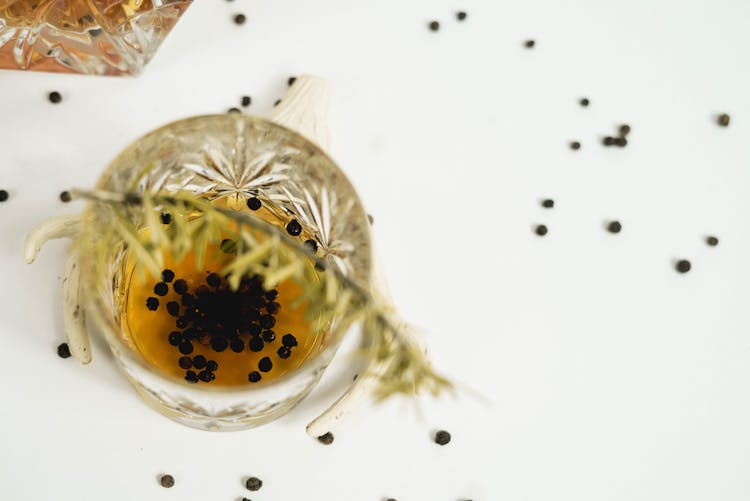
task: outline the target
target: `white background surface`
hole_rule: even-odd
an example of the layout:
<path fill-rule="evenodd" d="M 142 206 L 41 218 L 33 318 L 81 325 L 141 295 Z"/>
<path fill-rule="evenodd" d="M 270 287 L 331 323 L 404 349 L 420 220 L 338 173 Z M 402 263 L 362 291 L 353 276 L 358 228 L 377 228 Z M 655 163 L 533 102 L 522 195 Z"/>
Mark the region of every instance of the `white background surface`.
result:
<path fill-rule="evenodd" d="M 391 496 L 401 501 L 523 501 L 742 500 L 750 499 L 750 317 L 747 312 L 750 283 L 750 149 L 749 3 L 745 1 L 511 1 L 197 0 L 141 77 L 120 79 L 0 72 L 0 183 L 12 196 L 0 209 L 2 385 L 0 425 L 0 497 L 5 501 L 36 499 L 95 500 L 236 500 L 245 493 L 254 501 L 378 501 Z M 459 398 L 421 402 L 419 415 L 404 401 L 362 410 L 335 431 L 336 442 L 327 448 L 306 437 L 303 426 L 342 389 L 330 374 L 311 397 L 283 420 L 245 433 L 213 434 L 180 427 L 147 408 L 119 375 L 101 343 L 87 368 L 57 357 L 54 349 L 62 339 L 59 291 L 65 243 L 50 244 L 33 267 L 22 265 L 21 245 L 28 228 L 47 217 L 79 208 L 61 205 L 56 194 L 70 186 L 91 186 L 104 166 L 128 143 L 152 128 L 188 115 L 225 111 L 245 93 L 254 98 L 250 113 L 266 114 L 285 90 L 287 77 L 305 72 L 326 76 L 336 88 L 333 155 L 350 176 L 375 219 L 374 230 L 397 301 L 408 318 L 428 331 L 435 362 L 446 374 L 487 398 L 485 403 L 464 390 Z M 633 126 L 627 149 L 605 148 L 598 141 L 623 121 Z M 429 441 L 435 427 L 450 430 L 454 441 L 442 448 Z M 263 490 L 249 494 L 241 482 L 247 474 L 263 478 Z M 686 256 L 694 265 L 689 275 L 676 274 L 671 261 Z M 155 480 L 162 471 L 175 475 L 176 487 L 163 490 Z M 623 233 L 612 236 L 602 228 L 611 217 L 622 221 Z M 713 114 L 727 111 L 732 117 L 730 128 L 717 127 Z M 49 90 L 60 90 L 65 101 L 55 107 L 45 100 Z M 542 222 L 551 228 L 546 238 L 534 236 L 531 225 Z M 236 27 L 229 18 L 238 11 L 249 15 L 246 26 Z M 433 17 L 443 21 L 439 34 L 425 29 Z M 722 239 L 717 249 L 703 244 L 707 233 Z M 470 12 L 464 24 L 452 18 L 458 8 Z M 554 210 L 541 209 L 539 199 L 555 198 Z M 521 47 L 527 37 L 538 40 L 533 51 Z M 566 146 L 575 138 L 584 145 L 575 153 Z M 592 99 L 589 109 L 576 104 L 582 95 Z"/>

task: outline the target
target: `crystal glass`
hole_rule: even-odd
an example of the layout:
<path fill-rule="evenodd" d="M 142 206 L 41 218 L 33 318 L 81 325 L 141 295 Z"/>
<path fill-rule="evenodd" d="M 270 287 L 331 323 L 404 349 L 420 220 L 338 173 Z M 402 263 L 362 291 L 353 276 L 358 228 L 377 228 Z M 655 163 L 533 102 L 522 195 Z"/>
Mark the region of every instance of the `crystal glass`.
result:
<path fill-rule="evenodd" d="M 150 133 L 133 143 L 119 155 L 100 178 L 97 187 L 107 191 L 164 193 L 189 192 L 225 206 L 242 206 L 249 197 L 258 196 L 296 219 L 313 235 L 329 266 L 336 266 L 362 287 L 368 288 L 371 272 L 370 228 L 364 208 L 348 179 L 320 148 L 295 132 L 269 121 L 240 114 L 225 114 L 190 118 L 170 124 Z M 148 365 L 120 326 L 124 308 L 123 271 L 127 250 L 122 241 L 110 243 L 106 272 L 96 271 L 92 256 L 80 255 L 81 276 L 87 315 L 104 334 L 121 369 L 147 403 L 170 418 L 193 427 L 210 430 L 237 430 L 259 425 L 286 413 L 312 389 L 330 362 L 342 338 L 343 332 L 328 332 L 312 354 L 294 371 L 259 386 L 221 387 L 188 384 L 183 380 L 169 376 Z M 86 211 L 80 239 L 103 238 L 100 229 L 111 223 L 109 214 L 89 205 Z M 138 227 L 143 221 L 131 221 Z"/>
<path fill-rule="evenodd" d="M 193 0 L 0 0 L 0 68 L 103 75 L 137 74 L 152 57 L 162 42 Z"/>

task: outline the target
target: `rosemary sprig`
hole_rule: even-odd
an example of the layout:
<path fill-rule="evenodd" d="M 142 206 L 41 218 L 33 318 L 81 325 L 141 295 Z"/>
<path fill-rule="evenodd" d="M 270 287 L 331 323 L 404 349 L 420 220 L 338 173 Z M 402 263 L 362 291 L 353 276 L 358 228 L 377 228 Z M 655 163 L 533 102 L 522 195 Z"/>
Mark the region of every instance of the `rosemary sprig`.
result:
<path fill-rule="evenodd" d="M 71 196 L 88 200 L 111 213 L 112 221 L 105 229 L 98 228 L 96 238 L 80 238 L 78 251 L 94 253 L 98 271 L 106 270 L 107 256 L 111 255 L 113 243 L 133 253 L 139 273 L 148 272 L 158 277 L 167 252 L 178 262 L 190 251 L 195 252 L 197 268 L 202 268 L 207 245 L 231 238 L 234 257 L 222 271 L 228 278 L 230 286 L 237 289 L 243 277 L 258 275 L 264 278 L 266 288 L 272 288 L 283 280 L 292 279 L 302 286 L 302 293 L 298 301 L 307 301 L 307 314 L 316 330 L 335 329 L 346 333 L 355 322 L 360 322 L 372 367 L 378 367 L 374 395 L 379 401 L 395 394 L 413 395 L 425 391 L 435 395 L 452 387 L 451 383 L 435 371 L 405 325 L 385 306 L 378 303 L 369 292 L 343 274 L 333 262 L 314 257 L 310 250 L 285 234 L 278 228 L 248 213 L 216 207 L 206 200 L 186 193 L 164 195 L 72 190 Z M 165 228 L 159 217 L 164 211 L 171 215 L 172 224 Z M 132 221 L 143 222 L 138 227 Z"/>

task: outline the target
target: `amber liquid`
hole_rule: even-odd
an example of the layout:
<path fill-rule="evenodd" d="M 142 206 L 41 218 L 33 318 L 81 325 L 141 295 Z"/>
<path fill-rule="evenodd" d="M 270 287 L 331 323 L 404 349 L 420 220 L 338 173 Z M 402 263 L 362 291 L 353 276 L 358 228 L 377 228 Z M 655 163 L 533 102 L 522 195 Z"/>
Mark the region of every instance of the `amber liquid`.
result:
<path fill-rule="evenodd" d="M 196 269 L 196 255 L 192 251 L 178 263 L 168 255 L 164 267 L 175 274 L 170 283 L 146 273 L 141 277 L 135 270 L 131 256 L 125 263 L 125 308 L 121 320 L 123 331 L 147 362 L 162 372 L 196 385 L 216 386 L 263 385 L 297 369 L 318 347 L 320 337 L 305 317 L 306 303 L 293 304 L 301 292 L 301 285 L 291 280 L 282 281 L 274 290 L 279 294 L 272 300 L 280 306 L 274 316 L 275 324 L 271 329 L 264 329 L 260 336 L 247 332 L 244 324 L 235 337 L 242 342 L 242 349 L 236 353 L 230 346 L 218 352 L 210 342 L 209 327 L 200 339 L 193 338 L 190 342 L 193 351 L 187 354 L 179 352 L 181 347 L 170 344 L 169 333 L 183 331 L 192 325 L 178 327 L 178 318 L 168 311 L 168 302 L 182 303 L 182 297 L 175 289 L 180 278 L 187 284 L 188 294 L 195 296 L 201 286 L 208 299 L 217 289 L 207 283 L 208 276 L 219 271 L 235 257 L 221 249 L 220 241 L 207 246 L 203 269 Z M 190 369 L 197 375 L 206 369 L 202 367 L 185 368 L 185 357 L 195 360 L 198 355 L 219 365 L 213 372 L 215 379 L 208 381 L 190 381 L 196 377 L 186 375 Z M 284 336 L 290 334 L 294 337 L 297 345 L 290 348 L 288 357 L 280 356 L 279 351 L 285 345 Z M 262 209 L 253 214 L 280 225 L 269 212 Z M 155 287 L 159 282 L 166 284 L 168 291 L 163 297 L 155 292 Z M 253 351 L 249 345 L 257 336 L 263 341 L 261 350 Z M 221 316 L 239 315 L 231 307 L 221 310 Z M 155 299 L 160 303 L 154 311 L 147 306 L 149 298 Z M 268 315 L 267 306 L 258 308 L 261 315 Z M 273 331 L 275 338 L 269 342 L 268 330 Z M 261 379 L 254 381 L 250 374 L 254 372 Z M 186 308 L 181 305 L 179 315 L 183 316 Z M 261 344 L 256 340 L 254 344 L 255 350 Z M 267 371 L 269 359 L 272 367 Z M 182 357 L 183 367 L 179 366 Z"/>

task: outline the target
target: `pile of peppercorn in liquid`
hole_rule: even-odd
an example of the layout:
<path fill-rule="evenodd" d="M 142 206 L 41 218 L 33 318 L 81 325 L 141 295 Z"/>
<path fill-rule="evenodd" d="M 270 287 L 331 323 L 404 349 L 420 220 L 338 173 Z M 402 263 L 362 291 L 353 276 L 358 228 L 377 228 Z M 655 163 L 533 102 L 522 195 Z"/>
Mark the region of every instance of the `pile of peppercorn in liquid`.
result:
<path fill-rule="evenodd" d="M 317 334 L 305 317 L 306 302 L 297 300 L 302 291 L 301 286 L 292 280 L 282 281 L 274 289 L 265 290 L 262 276 L 244 277 L 235 291 L 219 273 L 234 256 L 228 250 L 232 243 L 225 241 L 207 246 L 201 270 L 196 267 L 196 256 L 192 252 L 177 263 L 167 255 L 160 279 L 141 277 L 129 265 L 126 306 L 122 321 L 124 329 L 145 360 L 167 374 L 182 378 L 189 383 L 233 386 L 264 383 L 277 378 L 299 367 L 319 343 Z"/>

